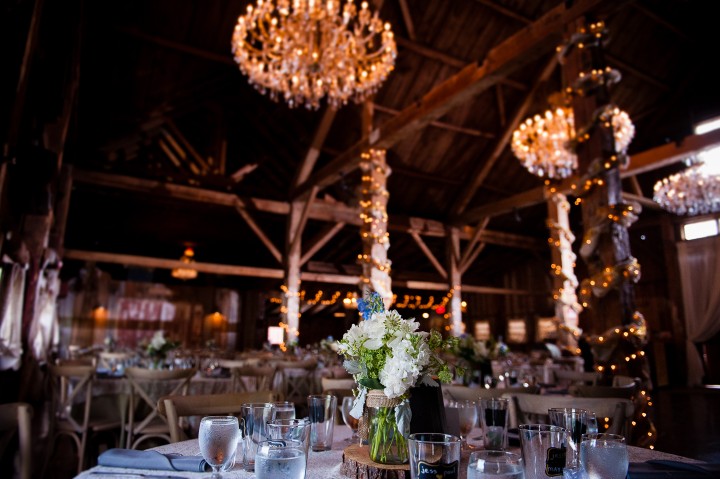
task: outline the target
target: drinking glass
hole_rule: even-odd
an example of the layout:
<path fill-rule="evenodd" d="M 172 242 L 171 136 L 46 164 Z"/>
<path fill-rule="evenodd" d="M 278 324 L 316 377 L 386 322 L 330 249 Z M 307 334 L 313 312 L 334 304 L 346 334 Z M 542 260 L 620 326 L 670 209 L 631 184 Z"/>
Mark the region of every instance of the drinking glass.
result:
<path fill-rule="evenodd" d="M 296 441 L 302 444 L 306 457 L 306 463 L 308 457 L 309 447 L 310 427 L 310 422 L 308 418 L 303 418 L 299 419 L 276 419 L 266 425 L 268 438 L 274 440 Z"/>
<path fill-rule="evenodd" d="M 598 433 L 598 426 L 596 414 L 594 411 L 587 411 L 585 420 L 586 422 L 586 434 L 594 434 Z"/>
<path fill-rule="evenodd" d="M 472 452 L 469 460 L 467 472 L 467 479 L 523 479 L 524 475 L 522 459 L 518 454 L 504 451 L 487 450 Z"/>
<path fill-rule="evenodd" d="M 597 433 L 599 434 L 586 434 L 582 436 L 582 441 L 580 447 L 580 468 L 584 477 L 592 478 L 615 479 L 625 479 L 628 469 L 628 452 L 624 436 L 613 434 Z"/>
<path fill-rule="evenodd" d="M 420 479 L 430 477 L 434 479 L 455 479 L 459 477 L 459 473 L 461 450 L 461 440 L 456 436 L 438 433 L 417 433 L 409 435 L 408 444 L 410 456 L 410 473 L 411 479 Z"/>
<path fill-rule="evenodd" d="M 199 444 L 201 453 L 206 462 L 212 467 L 213 473 L 211 477 L 214 479 L 221 479 L 220 469 L 228 464 L 228 463 L 235 454 L 237 447 L 239 432 L 238 418 L 232 416 L 208 416 L 201 419 L 199 431 Z"/>
<path fill-rule="evenodd" d="M 335 412 L 337 408 L 337 397 L 330 395 L 308 395 L 309 417 L 311 423 L 310 442 L 312 450 L 317 452 L 322 451 L 331 450 L 333 439 Z"/>
<path fill-rule="evenodd" d="M 278 420 L 283 419 L 295 419 L 296 415 L 295 404 L 289 401 L 281 401 L 279 402 L 273 402 L 274 409 L 274 413 L 273 418 Z"/>
<path fill-rule="evenodd" d="M 253 471 L 255 464 L 255 457 L 258 444 L 267 439 L 266 424 L 272 421 L 274 408 L 272 403 L 246 403 L 241 405 L 241 425 L 244 441 L 244 445 L 243 466 L 246 471 Z"/>
<path fill-rule="evenodd" d="M 478 418 L 477 404 L 475 401 L 467 400 L 463 400 L 459 401 L 456 401 L 454 405 L 457 409 L 458 414 L 460 438 L 462 442 L 462 448 L 465 450 L 472 450 L 476 447 L 467 443 L 467 437 L 477 422 Z"/>
<path fill-rule="evenodd" d="M 344 422 L 352 431 L 352 436 L 344 441 L 351 443 L 357 442 L 359 438 L 358 432 L 359 420 L 349 414 L 352 408 L 354 400 L 354 397 L 348 396 L 344 396 L 341 406 L 341 412 L 342 418 Z"/>
<path fill-rule="evenodd" d="M 545 479 L 563 475 L 566 462 L 566 433 L 564 428 L 557 426 L 542 424 L 520 424 L 518 428 L 520 437 L 522 455 L 524 466 L 525 479 Z"/>
<path fill-rule="evenodd" d="M 563 427 L 566 431 L 566 438 L 568 449 L 566 460 L 566 467 L 576 470 L 579 466 L 579 445 L 583 434 L 586 434 L 586 422 L 587 412 L 585 409 L 571 408 L 550 408 L 548 411 L 549 420 L 552 425 Z"/>
<path fill-rule="evenodd" d="M 480 398 L 480 412 L 481 424 L 483 431 L 483 444 L 485 449 L 490 450 L 505 450 L 507 446 L 508 414 L 509 408 L 509 399 L 505 398 Z"/>
<path fill-rule="evenodd" d="M 300 442 L 289 440 L 270 440 L 259 443 L 257 451 L 255 469 L 255 475 L 257 479 L 305 479 L 307 461 L 305 452 Z"/>

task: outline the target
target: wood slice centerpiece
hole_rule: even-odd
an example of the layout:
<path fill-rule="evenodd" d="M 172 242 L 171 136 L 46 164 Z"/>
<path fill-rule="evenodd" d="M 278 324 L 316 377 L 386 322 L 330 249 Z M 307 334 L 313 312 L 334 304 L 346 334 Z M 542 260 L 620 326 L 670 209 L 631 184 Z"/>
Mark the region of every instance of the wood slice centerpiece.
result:
<path fill-rule="evenodd" d="M 353 444 L 344 448 L 343 455 L 343 459 L 340 472 L 352 478 L 363 479 L 405 479 L 410 477 L 410 468 L 409 464 L 391 465 L 377 463 L 371 460 L 369 456 L 369 447 L 365 445 Z"/>

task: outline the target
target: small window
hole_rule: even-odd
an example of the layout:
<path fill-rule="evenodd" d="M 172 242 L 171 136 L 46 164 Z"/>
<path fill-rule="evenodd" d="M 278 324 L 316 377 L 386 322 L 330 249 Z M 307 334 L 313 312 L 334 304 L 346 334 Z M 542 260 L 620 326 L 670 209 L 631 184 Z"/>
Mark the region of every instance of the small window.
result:
<path fill-rule="evenodd" d="M 490 321 L 477 321 L 474 326 L 474 334 L 475 340 L 481 341 L 485 341 L 490 339 L 491 334 L 490 333 Z"/>
<path fill-rule="evenodd" d="M 719 235 L 718 222 L 717 218 L 710 220 L 688 223 L 683 225 L 683 238 L 686 240 L 692 240 Z"/>
<path fill-rule="evenodd" d="M 554 317 L 548 317 L 544 318 L 538 318 L 536 328 L 536 342 L 542 342 L 547 339 L 556 339 L 557 335 L 557 323 Z"/>
<path fill-rule="evenodd" d="M 514 343 L 518 344 L 527 342 L 527 338 L 526 323 L 524 319 L 508 319 L 508 332 L 507 337 L 508 343 Z"/>

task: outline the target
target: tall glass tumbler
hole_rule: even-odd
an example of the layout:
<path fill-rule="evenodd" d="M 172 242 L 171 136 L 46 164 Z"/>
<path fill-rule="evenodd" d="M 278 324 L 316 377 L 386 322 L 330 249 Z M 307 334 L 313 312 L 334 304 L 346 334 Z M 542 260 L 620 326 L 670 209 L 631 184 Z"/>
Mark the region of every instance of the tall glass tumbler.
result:
<path fill-rule="evenodd" d="M 582 436 L 582 441 L 580 447 L 580 468 L 584 477 L 592 478 L 615 479 L 624 479 L 627 475 L 629 463 L 627 447 L 624 436 L 612 434 L 598 433 L 600 434 L 586 434 Z"/>
<path fill-rule="evenodd" d="M 579 447 L 582 435 L 586 433 L 587 425 L 587 412 L 585 409 L 571 408 L 550 408 L 548 411 L 549 420 L 552 425 L 563 427 L 566 431 L 566 438 L 568 448 L 566 452 L 566 464 L 568 468 L 575 469 L 579 467 Z"/>
<path fill-rule="evenodd" d="M 310 436 L 310 445 L 312 450 L 316 452 L 330 450 L 332 447 L 335 417 L 335 412 L 337 408 L 337 397 L 330 395 L 308 395 L 309 418 L 311 423 Z"/>
<path fill-rule="evenodd" d="M 247 471 L 254 471 L 256 453 L 258 444 L 267 439 L 266 425 L 273 419 L 274 409 L 272 403 L 246 403 L 241 406 L 241 422 L 240 427 L 243 437 L 244 450 L 243 459 L 243 468 Z"/>
<path fill-rule="evenodd" d="M 566 435 L 564 427 L 542 424 L 520 424 L 519 429 L 522 456 L 524 464 L 525 479 L 543 479 L 563 476 L 566 463 Z"/>
<path fill-rule="evenodd" d="M 302 446 L 307 460 L 309 451 L 310 437 L 310 422 L 308 418 L 303 418 L 299 419 L 276 419 L 266 425 L 269 439 L 277 440 L 294 441 L 299 442 Z"/>
<path fill-rule="evenodd" d="M 488 450 L 505 450 L 507 446 L 509 399 L 505 398 L 480 398 L 480 409 L 481 425 L 483 433 L 483 438 L 484 448 Z"/>
<path fill-rule="evenodd" d="M 459 437 L 452 435 L 437 433 L 416 433 L 409 436 L 408 445 L 410 456 L 410 471 L 411 479 L 423 479 L 427 478 L 438 479 L 455 479 L 459 478 L 460 459 L 462 443 Z"/>
<path fill-rule="evenodd" d="M 306 455 L 301 444 L 297 441 L 285 440 L 270 440 L 259 443 L 256 457 L 255 474 L 256 479 L 305 479 L 307 463 Z"/>

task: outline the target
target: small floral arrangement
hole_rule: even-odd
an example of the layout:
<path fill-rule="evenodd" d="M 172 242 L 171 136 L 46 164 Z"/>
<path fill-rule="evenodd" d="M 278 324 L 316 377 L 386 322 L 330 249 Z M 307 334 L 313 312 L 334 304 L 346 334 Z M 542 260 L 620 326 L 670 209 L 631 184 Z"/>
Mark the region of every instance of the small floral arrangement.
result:
<path fill-rule="evenodd" d="M 147 347 L 147 355 L 153 358 L 164 359 L 169 351 L 176 349 L 179 345 L 179 343 L 167 340 L 164 335 L 164 331 L 160 330 L 154 334 Z"/>
<path fill-rule="evenodd" d="M 382 299 L 376 292 L 358 302 L 358 308 L 365 319 L 349 329 L 338 343 L 338 353 L 345 357 L 344 366 L 360 386 L 350 415 L 361 418 L 369 390 L 382 390 L 389 400 L 395 400 L 394 415 L 378 416 L 377 421 L 397 423 L 395 438 L 399 450 L 407 449 L 401 432 L 409 430 L 410 412 L 408 394 L 411 387 L 422 384 L 437 387 L 439 382 L 451 382 L 452 375 L 447 364 L 440 358 L 438 353 L 451 351 L 458 338 L 443 339 L 438 331 L 426 332 L 418 331 L 419 325 L 414 319 L 403 319 L 396 310 L 386 311 Z M 383 457 L 382 438 L 370 438 L 370 458 Z M 383 429 L 382 423 L 378 428 Z"/>

